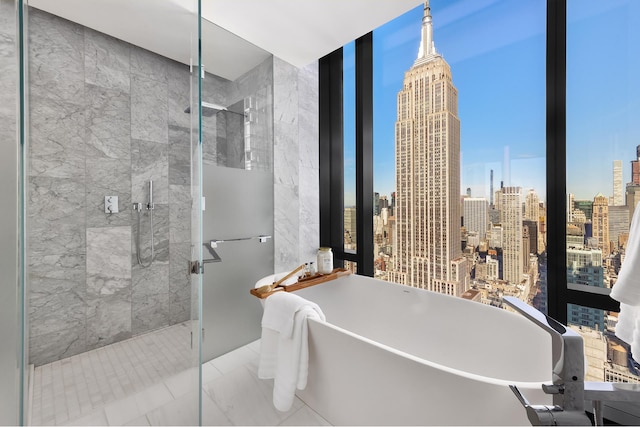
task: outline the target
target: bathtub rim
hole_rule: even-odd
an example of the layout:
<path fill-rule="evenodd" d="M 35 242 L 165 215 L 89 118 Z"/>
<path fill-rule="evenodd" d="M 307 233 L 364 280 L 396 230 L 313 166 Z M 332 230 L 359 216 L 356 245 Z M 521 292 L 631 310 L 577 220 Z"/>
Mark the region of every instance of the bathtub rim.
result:
<path fill-rule="evenodd" d="M 307 322 L 315 322 L 326 326 L 340 332 L 369 344 L 390 352 L 393 354 L 406 358 L 420 364 L 446 372 L 453 375 L 480 382 L 492 385 L 508 387 L 510 385 L 514 385 L 522 389 L 542 389 L 542 384 L 548 384 L 552 383 L 551 372 L 549 378 L 543 381 L 515 381 L 493 378 L 473 373 L 450 367 L 415 356 L 411 354 L 360 335 L 354 333 L 348 330 L 333 324 L 331 322 L 313 318 L 308 318 Z"/>

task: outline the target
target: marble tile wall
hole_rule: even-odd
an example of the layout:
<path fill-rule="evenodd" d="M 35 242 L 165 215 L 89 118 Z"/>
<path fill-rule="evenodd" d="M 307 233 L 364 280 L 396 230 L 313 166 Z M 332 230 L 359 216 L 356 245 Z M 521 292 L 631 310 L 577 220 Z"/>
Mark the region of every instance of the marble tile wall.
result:
<path fill-rule="evenodd" d="M 315 261 L 319 240 L 319 207 L 318 94 L 318 66 L 316 62 L 302 68 L 297 68 L 278 58 L 274 58 L 274 183 L 275 219 L 274 223 L 275 235 L 275 271 L 287 271 L 303 262 Z"/>
<path fill-rule="evenodd" d="M 190 283 L 187 273 L 187 260 L 190 256 L 190 120 L 184 109 L 189 103 L 190 89 L 188 67 L 95 31 L 35 9 L 29 9 L 30 117 L 28 234 L 30 362 L 39 365 L 111 343 L 160 327 L 184 321 L 190 317 Z M 137 214 L 131 208 L 133 202 L 148 203 L 148 180 L 154 180 L 154 263 L 146 269 L 138 265 L 136 256 Z M 146 263 L 150 258 L 150 214 L 146 211 L 141 214 L 141 256 Z M 104 196 L 118 196 L 120 213 L 104 214 Z"/>

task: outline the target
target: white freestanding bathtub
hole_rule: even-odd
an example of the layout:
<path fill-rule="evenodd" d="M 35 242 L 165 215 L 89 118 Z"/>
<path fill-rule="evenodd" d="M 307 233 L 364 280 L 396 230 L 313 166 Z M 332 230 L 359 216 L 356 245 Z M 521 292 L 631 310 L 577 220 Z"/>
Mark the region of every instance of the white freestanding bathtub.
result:
<path fill-rule="evenodd" d="M 541 391 L 541 383 L 551 381 L 551 339 L 547 333 L 520 315 L 478 303 L 356 275 L 352 275 L 296 291 L 302 297 L 317 303 L 326 315 L 327 322 L 309 320 L 309 375 L 306 389 L 297 392 L 298 397 L 333 425 L 530 425 L 524 410 L 509 388 L 514 383 L 533 404 L 551 404 L 551 399 Z"/>

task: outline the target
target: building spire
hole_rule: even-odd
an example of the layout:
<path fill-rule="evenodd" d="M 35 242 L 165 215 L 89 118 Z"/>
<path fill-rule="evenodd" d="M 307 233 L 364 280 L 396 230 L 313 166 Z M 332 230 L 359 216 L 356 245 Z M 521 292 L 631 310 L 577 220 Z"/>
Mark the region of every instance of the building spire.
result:
<path fill-rule="evenodd" d="M 426 59 L 435 55 L 437 55 L 433 38 L 433 33 L 432 18 L 430 10 L 429 0 L 424 2 L 424 12 L 422 21 L 421 40 L 417 60 L 417 62 L 422 59 Z"/>

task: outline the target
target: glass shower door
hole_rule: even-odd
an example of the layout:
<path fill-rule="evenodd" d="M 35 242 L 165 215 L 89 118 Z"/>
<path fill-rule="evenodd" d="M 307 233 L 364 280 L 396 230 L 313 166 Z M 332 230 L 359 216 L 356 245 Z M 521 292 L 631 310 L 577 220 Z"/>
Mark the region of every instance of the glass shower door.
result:
<path fill-rule="evenodd" d="M 22 155 L 24 144 L 20 115 L 23 102 L 20 77 L 22 73 L 23 61 L 19 54 L 22 41 L 20 30 L 22 23 L 22 0 L 0 0 L 0 175 L 0 196 L 4 202 L 0 205 L 0 269 L 3 273 L 0 285 L 0 333 L 3 343 L 0 347 L 0 425 L 22 424 L 23 389 L 24 365 L 23 349 L 24 325 L 21 321 L 23 316 L 23 296 L 24 282 L 22 273 L 17 267 L 22 264 L 23 236 L 19 223 L 22 198 L 18 176 L 22 173 Z"/>

